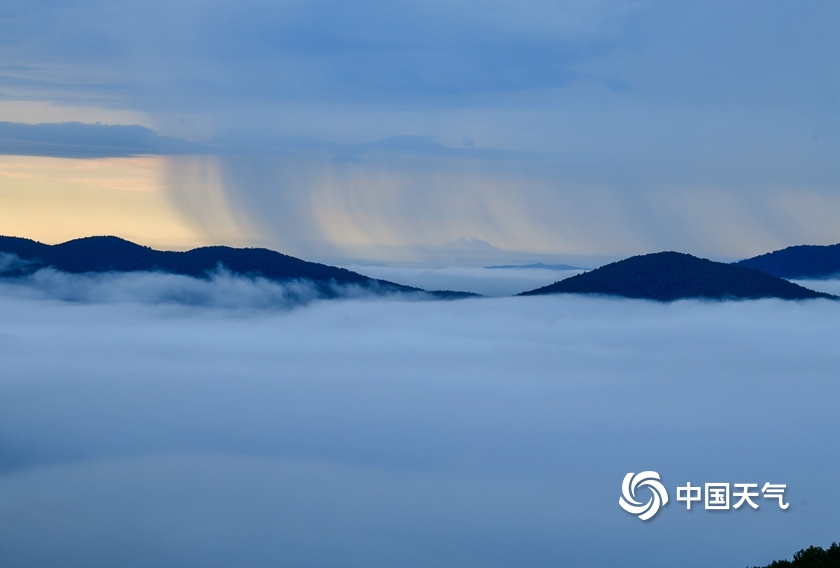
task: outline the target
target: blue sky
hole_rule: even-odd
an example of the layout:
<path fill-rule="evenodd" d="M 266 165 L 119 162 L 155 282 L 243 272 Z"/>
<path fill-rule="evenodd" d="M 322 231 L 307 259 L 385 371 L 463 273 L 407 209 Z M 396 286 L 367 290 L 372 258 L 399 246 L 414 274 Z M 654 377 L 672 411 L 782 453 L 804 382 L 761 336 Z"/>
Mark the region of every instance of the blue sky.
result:
<path fill-rule="evenodd" d="M 95 123 L 143 126 L 151 130 L 137 152 L 164 155 L 162 191 L 171 207 L 206 241 L 230 240 L 234 232 L 216 230 L 217 208 L 236 221 L 238 239 L 318 259 L 442 263 L 503 260 L 570 260 L 674 249 L 719 258 L 738 258 L 793 244 L 840 242 L 840 135 L 840 10 L 836 3 L 811 0 L 802 2 L 365 2 L 6 2 L 0 16 L 0 120 L 19 124 L 81 122 L 79 145 L 88 144 Z M 222 200 L 197 198 L 177 183 L 195 169 L 195 158 L 185 162 L 172 154 L 202 154 L 202 171 L 213 170 Z M 0 148 L 6 154 L 37 153 L 0 130 Z M 85 155 L 64 139 L 65 147 L 51 150 L 56 157 Z M 123 157 L 126 147 L 117 145 L 112 154 Z M 99 158 L 108 154 L 108 143 L 99 147 Z M 402 136 L 381 145 L 357 147 Z M 34 212 L 32 236 L 39 234 Z"/>

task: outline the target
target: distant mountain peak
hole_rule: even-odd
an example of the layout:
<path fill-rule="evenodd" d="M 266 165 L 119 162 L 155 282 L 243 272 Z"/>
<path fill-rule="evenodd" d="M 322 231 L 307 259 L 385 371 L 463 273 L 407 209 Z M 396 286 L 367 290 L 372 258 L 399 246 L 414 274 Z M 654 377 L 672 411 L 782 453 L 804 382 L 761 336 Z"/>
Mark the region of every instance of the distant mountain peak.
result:
<path fill-rule="evenodd" d="M 734 264 L 762 271 L 781 278 L 826 278 L 840 274 L 840 244 L 822 246 L 816 245 L 801 245 L 793 246 L 740 261 Z"/>
<path fill-rule="evenodd" d="M 345 269 L 306 261 L 264 248 L 235 248 L 224 246 L 212 246 L 197 248 L 186 252 L 160 251 L 114 236 L 93 236 L 76 239 L 55 245 L 48 245 L 28 239 L 0 236 L 0 252 L 14 255 L 23 261 L 6 270 L 5 277 L 20 277 L 47 267 L 69 273 L 133 272 L 161 272 L 205 279 L 221 267 L 237 275 L 249 277 L 261 277 L 272 281 L 310 280 L 327 296 L 333 295 L 333 285 L 354 285 L 382 293 L 411 292 L 426 292 L 420 289 L 373 278 Z M 476 295 L 462 292 L 440 291 L 428 293 L 441 298 L 456 298 Z"/>
<path fill-rule="evenodd" d="M 813 291 L 771 275 L 745 267 L 716 262 L 673 251 L 667 251 L 628 258 L 538 289 L 522 293 L 521 295 L 535 295 L 561 293 L 596 294 L 665 301 L 693 298 L 716 299 L 744 299 L 775 298 L 788 299 L 837 298 L 828 294 Z"/>
<path fill-rule="evenodd" d="M 556 264 L 530 263 L 532 264 L 508 265 L 500 265 L 486 266 L 485 269 L 539 269 L 560 271 L 581 270 L 587 270 L 587 269 L 580 267 L 563 264 Z"/>

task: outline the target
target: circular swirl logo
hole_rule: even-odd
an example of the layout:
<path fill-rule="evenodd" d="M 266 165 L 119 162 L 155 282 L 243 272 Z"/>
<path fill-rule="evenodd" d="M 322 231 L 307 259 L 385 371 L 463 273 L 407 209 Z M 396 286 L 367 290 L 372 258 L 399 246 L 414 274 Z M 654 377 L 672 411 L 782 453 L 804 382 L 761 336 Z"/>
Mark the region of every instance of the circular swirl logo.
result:
<path fill-rule="evenodd" d="M 668 495 L 667 491 L 660 481 L 660 477 L 657 472 L 645 471 L 637 474 L 631 472 L 626 475 L 622 483 L 622 495 L 619 500 L 619 505 L 627 512 L 638 516 L 643 521 L 652 518 L 658 511 L 660 507 L 668 503 Z M 646 504 L 636 501 L 636 490 L 643 486 L 649 486 L 652 495 Z"/>

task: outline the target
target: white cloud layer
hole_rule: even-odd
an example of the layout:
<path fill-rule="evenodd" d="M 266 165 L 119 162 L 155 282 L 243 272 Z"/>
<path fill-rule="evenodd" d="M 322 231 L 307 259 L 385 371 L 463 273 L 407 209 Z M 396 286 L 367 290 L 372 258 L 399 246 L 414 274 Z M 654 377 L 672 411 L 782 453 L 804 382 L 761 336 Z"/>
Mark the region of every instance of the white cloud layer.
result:
<path fill-rule="evenodd" d="M 382 279 L 428 290 L 451 290 L 471 292 L 493 297 L 510 296 L 544 286 L 580 273 L 579 269 L 562 271 L 540 268 L 490 269 L 478 267 L 417 268 L 391 266 L 348 265 L 346 268 L 373 278 Z"/>
<path fill-rule="evenodd" d="M 316 302 L 295 310 L 219 309 L 169 304 L 63 302 L 11 293 L 5 286 L 0 297 L 0 549 L 5 562 L 15 566 L 454 566 L 740 566 L 766 563 L 810 544 L 827 545 L 838 533 L 836 399 L 840 398 L 837 303 L 826 301 L 677 302 L 670 304 L 568 297 L 480 299 L 451 302 L 358 301 Z M 627 471 L 658 470 L 670 492 L 678 484 L 712 481 L 787 483 L 787 512 L 762 499 L 759 509 L 714 514 L 695 507 L 690 513 L 674 499 L 648 524 L 619 509 L 620 482 Z M 220 295 L 244 293 L 217 281 Z"/>
<path fill-rule="evenodd" d="M 840 296 L 840 278 L 835 277 L 830 279 L 806 280 L 792 280 L 792 282 L 804 287 L 814 290 Z"/>
<path fill-rule="evenodd" d="M 378 287 L 366 288 L 351 284 L 315 284 L 310 280 L 297 280 L 278 282 L 262 278 L 248 278 L 232 274 L 224 269 L 216 271 L 205 279 L 173 274 L 147 272 L 70 274 L 48 268 L 39 270 L 32 275 L 0 281 L 0 294 L 24 299 L 52 300 L 90 304 L 183 305 L 222 309 L 254 309 L 285 310 L 306 304 L 328 296 L 332 298 L 401 298 L 407 300 L 428 300 L 429 296 L 422 292 L 394 293 L 382 294 Z M 0 255 L 0 275 L 5 267 L 15 267 L 9 261 L 9 255 Z"/>

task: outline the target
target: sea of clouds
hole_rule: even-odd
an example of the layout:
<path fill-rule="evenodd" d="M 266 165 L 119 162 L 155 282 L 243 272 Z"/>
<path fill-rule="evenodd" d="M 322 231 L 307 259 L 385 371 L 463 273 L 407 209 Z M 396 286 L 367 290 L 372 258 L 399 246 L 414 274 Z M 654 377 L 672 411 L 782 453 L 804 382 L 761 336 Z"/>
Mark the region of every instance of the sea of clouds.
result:
<path fill-rule="evenodd" d="M 41 272 L 41 280 L 0 284 L 0 556 L 6 565 L 23 567 L 198 566 L 500 566 L 560 566 L 741 567 L 767 563 L 811 544 L 826 546 L 840 534 L 836 401 L 840 399 L 840 303 L 830 301 L 654 302 L 569 296 L 423 301 L 410 297 L 286 301 L 287 288 L 223 275 L 194 283 L 165 275 L 71 276 Z M 786 483 L 787 511 L 760 497 L 758 510 L 713 512 L 675 502 L 677 485 L 711 482 L 756 483 Z M 657 470 L 672 499 L 651 521 L 644 522 L 618 508 L 622 480 L 627 471 Z M 171 290 L 200 290 L 185 300 Z"/>
<path fill-rule="evenodd" d="M 538 267 L 500 268 L 467 267 L 461 266 L 419 268 L 415 267 L 358 265 L 349 265 L 345 267 L 370 277 L 395 282 L 428 290 L 447 290 L 466 291 L 492 297 L 509 296 L 542 287 L 583 272 L 580 270 L 559 270 Z"/>
<path fill-rule="evenodd" d="M 98 304 L 133 303 L 151 305 L 188 305 L 212 308 L 286 310 L 325 298 L 370 298 L 383 299 L 399 297 L 404 300 L 428 300 L 429 296 L 422 291 L 397 293 L 383 288 L 376 283 L 365 287 L 355 284 L 317 283 L 304 279 L 279 282 L 261 277 L 242 277 L 220 267 L 203 278 L 160 272 L 115 272 L 72 274 L 49 268 L 40 269 L 34 273 L 0 280 L 0 295 L 31 299 L 50 299 L 70 302 Z M 3 273 L 3 267 L 0 263 L 0 277 Z"/>

